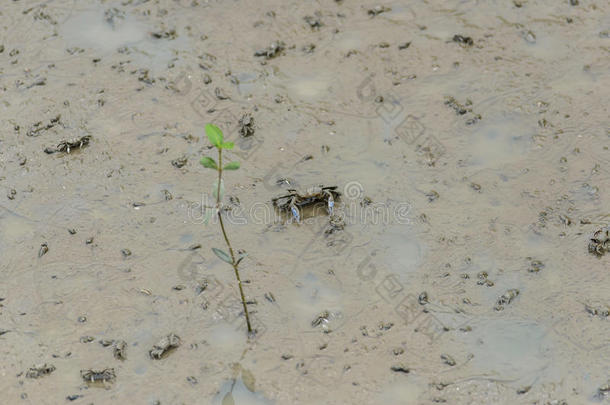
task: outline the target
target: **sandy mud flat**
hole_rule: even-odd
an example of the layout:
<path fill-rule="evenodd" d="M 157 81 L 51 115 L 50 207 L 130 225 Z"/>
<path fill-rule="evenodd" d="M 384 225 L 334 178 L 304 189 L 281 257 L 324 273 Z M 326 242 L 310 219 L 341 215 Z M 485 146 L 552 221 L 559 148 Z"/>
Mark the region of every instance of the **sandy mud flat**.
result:
<path fill-rule="evenodd" d="M 610 124 L 610 4 L 594 0 L 535 1 L 193 0 L 4 0 L 0 5 L 0 398 L 2 404 L 539 404 L 596 404 L 610 401 Z M 225 247 L 217 219 L 205 220 L 216 177 L 198 163 L 202 156 L 215 156 L 204 130 L 205 123 L 216 123 L 235 146 L 226 159 L 241 161 L 241 169 L 223 174 L 226 229 L 235 248 L 247 254 L 239 266 L 256 335 L 248 339 L 233 270 L 210 250 Z M 337 188 L 332 218 L 323 204 L 300 210 L 300 224 L 290 216 L 290 199 L 277 209 L 271 199 L 320 185 Z"/>

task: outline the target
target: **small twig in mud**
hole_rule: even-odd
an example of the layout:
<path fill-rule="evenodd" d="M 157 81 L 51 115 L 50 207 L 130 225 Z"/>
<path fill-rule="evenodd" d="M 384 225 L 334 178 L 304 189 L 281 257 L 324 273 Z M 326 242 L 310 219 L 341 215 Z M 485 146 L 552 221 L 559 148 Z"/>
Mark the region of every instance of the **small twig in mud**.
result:
<path fill-rule="evenodd" d="M 218 152 L 218 164 L 212 157 L 203 157 L 200 162 L 204 167 L 218 171 L 217 183 L 215 192 L 216 196 L 216 205 L 215 209 L 217 213 L 220 225 L 225 242 L 229 251 L 229 254 L 220 249 L 212 248 L 213 252 L 223 261 L 232 265 L 237 282 L 240 294 L 247 325 L 248 335 L 253 333 L 251 324 L 239 271 L 238 266 L 245 256 L 245 254 L 241 254 L 236 258 L 235 254 L 226 232 L 223 221 L 221 205 L 222 191 L 222 172 L 225 170 L 237 170 L 240 166 L 239 162 L 231 162 L 222 167 L 222 150 L 225 149 L 231 150 L 234 146 L 233 142 L 225 142 L 223 138 L 223 133 L 219 128 L 211 124 L 207 124 L 205 127 L 206 134 L 213 146 L 217 148 Z"/>

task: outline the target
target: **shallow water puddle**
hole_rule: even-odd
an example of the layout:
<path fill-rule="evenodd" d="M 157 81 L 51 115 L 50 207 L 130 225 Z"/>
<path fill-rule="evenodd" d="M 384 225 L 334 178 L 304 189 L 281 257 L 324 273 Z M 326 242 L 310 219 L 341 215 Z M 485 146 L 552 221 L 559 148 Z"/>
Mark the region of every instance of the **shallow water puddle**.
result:
<path fill-rule="evenodd" d="M 245 327 L 244 318 L 240 316 L 232 325 L 224 321 L 206 329 L 206 337 L 209 343 L 217 350 L 225 351 L 229 353 L 235 353 L 236 349 L 243 347 L 245 343 L 243 338 Z"/>
<path fill-rule="evenodd" d="M 354 32 L 346 31 L 347 32 L 342 32 L 337 36 L 332 45 L 337 49 L 343 52 L 346 52 L 352 49 L 356 49 L 363 45 L 364 41 L 360 35 Z"/>
<path fill-rule="evenodd" d="M 253 92 L 260 87 L 259 75 L 249 72 L 245 72 L 236 74 L 238 82 L 237 89 L 239 94 L 244 95 L 249 95 Z"/>
<path fill-rule="evenodd" d="M 474 166 L 492 168 L 521 160 L 531 146 L 531 140 L 533 135 L 535 135 L 535 128 L 528 117 L 514 115 L 507 116 L 485 117 L 468 137 L 468 145 L 466 150 L 469 152 L 469 163 Z"/>
<path fill-rule="evenodd" d="M 548 33 L 538 30 L 532 31 L 524 30 L 521 34 L 522 38 L 521 43 L 521 48 L 535 57 L 543 59 L 554 59 L 565 56 L 569 50 L 568 46 L 566 46 L 566 43 L 559 38 Z"/>
<path fill-rule="evenodd" d="M 214 398 L 212 404 L 223 405 L 269 405 L 274 403 L 267 399 L 260 393 L 256 392 L 256 380 L 253 374 L 247 369 L 243 368 L 240 364 L 233 365 L 235 378 L 224 383 L 220 389 L 220 391 Z"/>
<path fill-rule="evenodd" d="M 312 273 L 309 272 L 301 276 L 296 276 L 292 278 L 295 285 L 291 290 L 289 301 L 286 301 L 287 311 L 295 317 L 297 323 L 301 328 L 309 330 L 315 318 L 324 311 L 329 311 L 329 316 L 327 320 L 323 320 L 320 326 L 326 328 L 336 329 L 342 322 L 343 318 L 341 311 L 342 306 L 341 299 L 341 293 L 337 290 L 330 287 L 322 280 Z"/>
<path fill-rule="evenodd" d="M 25 219 L 18 216 L 9 211 L 5 211 L 0 207 L 0 228 L 2 231 L 0 234 L 0 253 L 3 247 L 21 243 L 33 237 L 35 228 Z"/>
<path fill-rule="evenodd" d="M 313 73 L 306 64 L 289 70 L 284 70 L 274 69 L 274 74 L 269 77 L 269 84 L 277 90 L 278 94 L 287 94 L 288 98 L 293 102 L 300 101 L 306 103 L 312 103 L 314 109 L 318 109 L 325 103 L 335 95 L 339 95 L 346 85 L 346 77 L 338 77 L 333 72 L 322 69 L 317 69 Z M 337 108 L 335 103 L 332 108 Z"/>
<path fill-rule="evenodd" d="M 399 405 L 404 404 L 404 405 L 420 403 L 422 395 L 425 392 L 424 387 L 426 383 L 424 379 L 415 375 L 409 375 L 408 380 L 401 379 L 400 383 L 394 383 L 385 387 L 378 397 L 378 402 L 376 403 L 391 405 Z"/>
<path fill-rule="evenodd" d="M 581 94 L 594 90 L 600 86 L 608 86 L 610 76 L 606 71 L 607 68 L 598 65 L 588 66 L 575 65 L 565 70 L 563 75 L 548 83 L 555 92 L 568 95 Z"/>
<path fill-rule="evenodd" d="M 476 372 L 484 374 L 488 377 L 508 382 L 532 383 L 542 375 L 549 366 L 552 360 L 552 346 L 547 337 L 547 331 L 536 323 L 530 321 L 502 319 L 489 319 L 472 322 L 473 331 L 463 337 L 467 348 L 474 356 L 470 363 Z"/>
<path fill-rule="evenodd" d="M 105 52 L 112 52 L 121 47 L 135 44 L 145 40 L 147 36 L 145 26 L 134 18 L 128 15 L 121 18 L 113 18 L 114 24 L 108 21 L 104 14 L 104 10 L 98 9 L 83 12 L 70 17 L 61 28 L 60 32 L 68 43 Z"/>
<path fill-rule="evenodd" d="M 320 74 L 313 76 L 305 75 L 288 79 L 285 84 L 277 87 L 283 87 L 291 94 L 300 99 L 313 100 L 326 95 L 330 91 L 332 80 L 331 76 L 327 74 Z"/>
<path fill-rule="evenodd" d="M 61 27 L 60 32 L 69 47 L 80 47 L 108 54 L 114 52 L 123 47 L 130 47 L 129 55 L 130 59 L 134 59 L 137 63 L 145 65 L 153 71 L 162 71 L 166 69 L 168 64 L 175 56 L 177 50 L 187 49 L 187 39 L 180 36 L 170 39 L 156 39 L 151 34 L 152 29 L 129 14 L 119 12 L 113 13 L 114 8 L 102 9 L 97 8 L 82 12 L 72 16 Z"/>
<path fill-rule="evenodd" d="M 234 381 L 228 381 L 223 384 L 221 391 L 213 400 L 212 404 L 217 405 L 269 405 L 274 403 L 265 398 L 262 394 L 250 391 L 241 379 L 238 379 Z"/>
<path fill-rule="evenodd" d="M 382 13 L 381 16 L 393 22 L 406 23 L 415 20 L 416 16 L 417 16 L 413 8 L 407 5 L 401 4 L 396 4 L 391 6 L 391 10 L 385 13 Z"/>
<path fill-rule="evenodd" d="M 417 239 L 413 230 L 409 225 L 395 225 L 386 227 L 378 239 L 380 244 L 383 248 L 382 252 L 377 254 L 378 259 L 383 261 L 384 264 L 391 273 L 401 276 L 403 280 L 409 275 L 417 271 L 418 266 L 422 259 L 424 249 L 421 243 Z"/>

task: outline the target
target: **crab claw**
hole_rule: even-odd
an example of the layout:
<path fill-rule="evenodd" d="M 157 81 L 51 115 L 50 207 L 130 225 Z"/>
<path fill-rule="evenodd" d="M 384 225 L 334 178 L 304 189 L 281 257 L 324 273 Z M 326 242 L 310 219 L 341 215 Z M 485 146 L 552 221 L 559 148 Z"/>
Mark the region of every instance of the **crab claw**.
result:
<path fill-rule="evenodd" d="M 300 222 L 300 214 L 298 209 L 295 205 L 291 205 L 291 211 L 294 217 L 299 224 Z"/>

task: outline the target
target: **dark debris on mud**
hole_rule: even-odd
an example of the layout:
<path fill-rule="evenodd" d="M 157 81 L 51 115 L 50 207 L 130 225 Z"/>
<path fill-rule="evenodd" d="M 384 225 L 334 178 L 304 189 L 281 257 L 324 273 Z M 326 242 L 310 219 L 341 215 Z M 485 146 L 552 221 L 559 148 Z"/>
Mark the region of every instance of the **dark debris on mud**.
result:
<path fill-rule="evenodd" d="M 280 55 L 286 48 L 286 44 L 282 41 L 274 41 L 274 42 L 266 48 L 261 49 L 255 52 L 253 56 L 259 57 L 263 57 L 267 60 L 272 59 Z"/>

